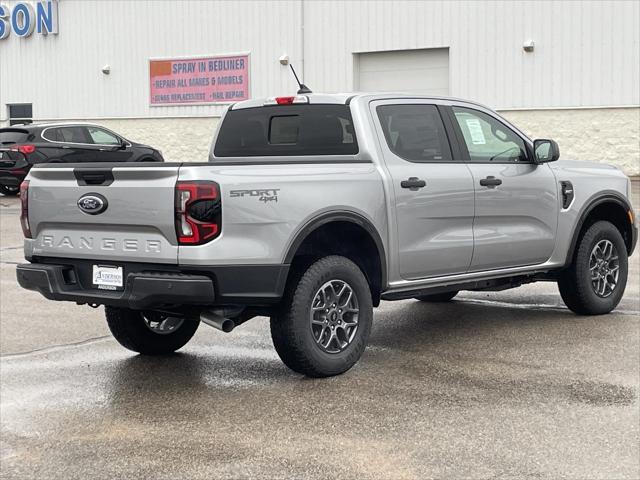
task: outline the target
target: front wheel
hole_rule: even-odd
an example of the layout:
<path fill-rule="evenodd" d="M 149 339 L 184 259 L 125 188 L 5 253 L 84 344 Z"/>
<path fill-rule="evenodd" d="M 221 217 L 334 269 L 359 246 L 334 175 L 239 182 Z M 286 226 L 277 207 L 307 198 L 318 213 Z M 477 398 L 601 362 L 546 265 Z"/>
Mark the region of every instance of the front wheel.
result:
<path fill-rule="evenodd" d="M 620 301 L 624 292 L 627 280 L 628 270 L 628 262 L 626 246 L 618 229 L 608 221 L 598 221 L 589 227 L 580 240 L 572 264 L 561 274 L 558 284 L 562 299 L 569 309 L 578 314 L 585 315 L 596 315 L 608 313 L 614 309 Z"/>
<path fill-rule="evenodd" d="M 172 353 L 184 346 L 194 335 L 199 325 L 199 321 L 180 317 L 173 317 L 150 312 L 142 312 L 125 308 L 105 307 L 105 313 L 108 326 L 115 339 L 125 348 L 146 355 L 160 355 Z"/>
<path fill-rule="evenodd" d="M 278 314 L 271 318 L 271 333 L 274 346 L 282 361 L 291 369 L 310 377 L 328 377 L 346 372 L 358 361 L 365 349 L 371 329 L 373 313 L 371 294 L 366 278 L 357 265 L 347 258 L 339 256 L 330 256 L 318 260 L 305 271 L 297 284 L 288 289 Z"/>

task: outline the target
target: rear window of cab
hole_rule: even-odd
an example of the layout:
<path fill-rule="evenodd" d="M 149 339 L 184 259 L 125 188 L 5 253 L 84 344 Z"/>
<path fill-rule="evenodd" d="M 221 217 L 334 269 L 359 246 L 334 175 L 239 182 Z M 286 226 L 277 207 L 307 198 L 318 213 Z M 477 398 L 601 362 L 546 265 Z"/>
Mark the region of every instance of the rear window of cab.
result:
<path fill-rule="evenodd" d="M 358 153 L 358 146 L 349 107 L 345 105 L 323 104 L 281 105 L 242 109 L 228 111 L 221 126 L 214 149 L 214 156 L 219 157 L 276 156 L 334 155 L 354 155 Z"/>

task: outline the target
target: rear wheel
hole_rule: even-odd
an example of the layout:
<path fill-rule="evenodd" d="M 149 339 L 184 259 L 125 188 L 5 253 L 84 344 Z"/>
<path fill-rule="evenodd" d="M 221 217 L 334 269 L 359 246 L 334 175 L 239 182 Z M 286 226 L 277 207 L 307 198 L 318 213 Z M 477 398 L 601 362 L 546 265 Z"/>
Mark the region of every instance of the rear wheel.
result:
<path fill-rule="evenodd" d="M 174 317 L 153 313 L 142 312 L 123 308 L 105 307 L 106 318 L 110 331 L 118 342 L 127 349 L 146 355 L 159 355 L 172 353 L 184 346 L 194 335 L 199 325 L 199 321 L 180 317 Z"/>
<path fill-rule="evenodd" d="M 598 221 L 589 227 L 580 240 L 572 264 L 562 274 L 558 282 L 559 290 L 563 300 L 567 307 L 577 314 L 592 315 L 609 313 L 617 306 L 621 299 L 625 289 L 628 271 L 628 262 L 626 246 L 618 229 L 612 224 L 606 221 Z"/>
<path fill-rule="evenodd" d="M 271 318 L 271 333 L 275 349 L 284 363 L 293 370 L 311 377 L 324 377 L 336 375 L 346 372 L 358 361 L 365 349 L 370 332 L 373 314 L 371 294 L 366 278 L 357 265 L 347 258 L 339 256 L 330 256 L 318 260 L 305 271 L 298 282 L 290 287 L 285 295 L 279 313 Z"/>
<path fill-rule="evenodd" d="M 14 187 L 12 186 L 0 185 L 0 193 L 1 193 L 7 196 L 15 196 L 19 194 L 20 189 L 18 186 Z"/>
<path fill-rule="evenodd" d="M 450 291 L 452 292 L 447 292 L 435 294 L 425 295 L 419 296 L 414 298 L 423 302 L 434 303 L 447 302 L 453 299 L 459 292 L 457 291 Z"/>

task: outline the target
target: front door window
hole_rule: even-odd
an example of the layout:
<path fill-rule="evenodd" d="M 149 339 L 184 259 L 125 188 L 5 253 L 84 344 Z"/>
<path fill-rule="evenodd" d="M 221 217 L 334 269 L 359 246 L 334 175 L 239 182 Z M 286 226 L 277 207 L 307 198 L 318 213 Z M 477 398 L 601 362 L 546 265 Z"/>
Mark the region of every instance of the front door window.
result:
<path fill-rule="evenodd" d="M 524 140 L 510 129 L 493 117 L 477 110 L 459 107 L 453 107 L 454 115 L 461 130 L 472 162 L 489 163 L 504 163 L 529 162 Z"/>

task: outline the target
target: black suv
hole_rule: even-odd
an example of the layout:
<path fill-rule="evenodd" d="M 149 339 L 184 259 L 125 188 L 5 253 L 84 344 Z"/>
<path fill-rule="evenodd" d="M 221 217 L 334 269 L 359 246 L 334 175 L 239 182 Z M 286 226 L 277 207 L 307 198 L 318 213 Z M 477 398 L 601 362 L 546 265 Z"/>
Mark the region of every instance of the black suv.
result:
<path fill-rule="evenodd" d="M 18 125 L 0 129 L 0 192 L 6 195 L 18 195 L 20 184 L 33 164 L 52 162 L 60 163 L 97 162 L 119 162 L 164 161 L 160 151 L 149 146 L 132 142 L 104 127 L 92 124 L 70 124 L 58 123 L 54 124 L 40 124 Z M 22 153 L 24 155 L 12 155 L 11 151 Z"/>

